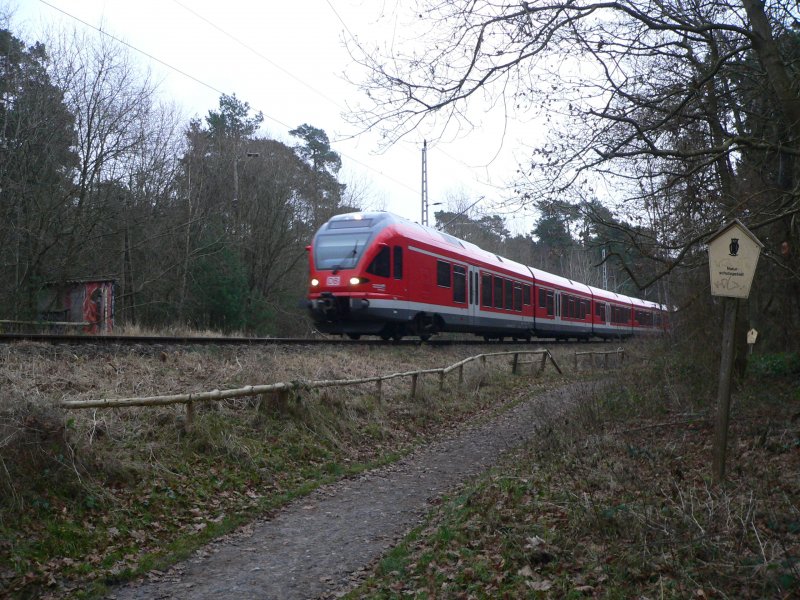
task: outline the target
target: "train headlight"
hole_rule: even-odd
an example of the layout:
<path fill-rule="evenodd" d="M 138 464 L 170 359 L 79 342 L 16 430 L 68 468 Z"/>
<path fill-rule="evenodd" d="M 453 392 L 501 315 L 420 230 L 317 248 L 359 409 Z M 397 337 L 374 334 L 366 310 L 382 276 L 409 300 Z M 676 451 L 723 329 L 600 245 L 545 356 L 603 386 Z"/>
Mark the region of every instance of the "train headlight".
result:
<path fill-rule="evenodd" d="M 352 285 L 357 285 L 361 283 L 361 279 L 358 277 L 352 277 L 351 279 L 350 277 L 349 283 Z"/>
<path fill-rule="evenodd" d="M 318 279 L 314 278 L 310 281 L 312 287 L 317 287 L 319 284 L 320 283 Z"/>

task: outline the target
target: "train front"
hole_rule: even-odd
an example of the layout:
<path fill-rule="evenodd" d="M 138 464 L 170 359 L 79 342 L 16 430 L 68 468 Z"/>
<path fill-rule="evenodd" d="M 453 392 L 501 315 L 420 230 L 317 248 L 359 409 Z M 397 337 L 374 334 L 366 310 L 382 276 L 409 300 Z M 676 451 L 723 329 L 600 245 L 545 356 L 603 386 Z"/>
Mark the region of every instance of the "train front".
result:
<path fill-rule="evenodd" d="M 308 298 L 308 308 L 317 329 L 324 333 L 345 334 L 355 339 L 362 335 L 381 335 L 387 331 L 387 324 L 398 315 L 391 305 L 396 304 L 396 280 L 392 278 L 392 253 L 387 241 L 391 235 L 390 225 L 394 222 L 394 216 L 388 213 L 351 213 L 332 217 L 315 235 L 309 252 L 310 272 L 310 284 Z"/>

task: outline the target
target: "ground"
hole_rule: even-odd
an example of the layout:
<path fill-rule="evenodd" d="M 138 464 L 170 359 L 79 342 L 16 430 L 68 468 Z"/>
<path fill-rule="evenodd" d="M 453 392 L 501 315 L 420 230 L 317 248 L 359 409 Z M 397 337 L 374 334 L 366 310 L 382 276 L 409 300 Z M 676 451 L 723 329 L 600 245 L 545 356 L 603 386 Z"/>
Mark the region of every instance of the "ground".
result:
<path fill-rule="evenodd" d="M 427 445 L 395 464 L 321 488 L 308 497 L 299 500 L 267 519 L 261 520 L 203 549 L 190 559 L 144 583 L 116 590 L 112 597 L 119 599 L 182 598 L 203 599 L 234 595 L 238 598 L 310 598 L 331 596 L 349 589 L 364 575 L 365 569 L 415 526 L 441 497 L 497 462 L 501 454 L 519 446 L 535 435 L 543 413 L 552 416 L 556 406 L 569 404 L 573 398 L 591 393 L 587 384 L 575 384 L 541 394 L 532 394 L 510 410 L 486 423 L 467 427 L 456 434 Z"/>

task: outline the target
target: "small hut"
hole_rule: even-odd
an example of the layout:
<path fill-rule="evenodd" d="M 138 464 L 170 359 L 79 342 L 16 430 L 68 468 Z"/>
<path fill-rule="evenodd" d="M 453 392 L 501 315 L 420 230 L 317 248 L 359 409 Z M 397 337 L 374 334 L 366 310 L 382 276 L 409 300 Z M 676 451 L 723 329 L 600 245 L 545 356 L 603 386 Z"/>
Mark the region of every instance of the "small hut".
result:
<path fill-rule="evenodd" d="M 49 322 L 59 328 L 77 327 L 90 334 L 111 333 L 114 325 L 114 296 L 115 280 L 104 278 L 90 278 L 49 284 L 40 292 L 38 300 L 38 317 L 40 321 Z"/>

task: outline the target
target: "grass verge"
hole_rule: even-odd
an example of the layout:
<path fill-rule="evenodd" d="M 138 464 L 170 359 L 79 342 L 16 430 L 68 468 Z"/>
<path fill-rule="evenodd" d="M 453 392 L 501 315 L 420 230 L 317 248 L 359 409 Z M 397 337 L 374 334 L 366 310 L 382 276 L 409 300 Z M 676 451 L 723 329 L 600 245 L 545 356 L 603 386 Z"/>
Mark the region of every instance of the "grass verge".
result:
<path fill-rule="evenodd" d="M 530 385 L 530 378 L 509 378 L 508 359 L 493 359 L 485 372 L 476 364 L 467 369 L 465 384 L 439 391 L 437 378 L 422 378 L 416 399 L 409 398 L 408 380 L 383 385 L 383 401 L 378 403 L 372 386 L 326 390 L 295 397 L 278 412 L 260 413 L 251 399 L 206 404 L 196 410 L 192 431 L 185 433 L 183 407 L 64 411 L 53 408 L 57 400 L 166 394 L 289 380 L 361 377 L 451 364 L 480 349 L 405 348 L 341 350 L 253 348 L 205 348 L 195 351 L 145 350 L 141 355 L 123 349 L 94 351 L 21 344 L 0 349 L 0 376 L 9 392 L 0 401 L 0 595 L 16 598 L 93 598 L 108 592 L 111 586 L 167 567 L 212 540 L 322 485 L 392 460 L 466 420 L 485 418 L 513 402 L 519 385 Z M 545 385 L 557 382 L 550 368 L 541 380 Z"/>
<path fill-rule="evenodd" d="M 415 530 L 377 564 L 370 578 L 347 598 L 800 598 L 800 386 L 796 372 L 786 373 L 784 357 L 763 360 L 736 392 L 728 452 L 728 479 L 722 487 L 711 483 L 713 421 L 707 400 L 683 394 L 682 380 L 655 375 L 681 368 L 672 360 L 654 360 L 646 378 L 633 369 L 617 380 L 625 383 L 609 392 L 584 398 L 568 416 L 542 429 L 542 435 L 490 473 L 452 495 L 430 515 L 426 525 Z"/>

